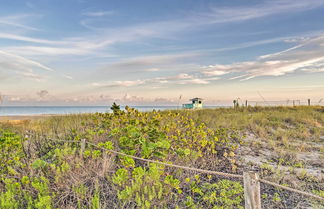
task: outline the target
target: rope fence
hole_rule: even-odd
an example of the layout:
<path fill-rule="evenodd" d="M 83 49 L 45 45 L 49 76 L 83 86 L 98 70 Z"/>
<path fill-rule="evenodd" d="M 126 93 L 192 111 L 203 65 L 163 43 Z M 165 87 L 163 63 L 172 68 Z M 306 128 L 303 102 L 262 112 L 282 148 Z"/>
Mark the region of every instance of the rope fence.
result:
<path fill-rule="evenodd" d="M 244 107 L 253 106 L 315 106 L 323 106 L 324 104 L 324 99 L 321 99 L 317 101 L 311 101 L 310 99 L 304 100 L 306 99 L 291 99 L 274 101 L 260 100 L 243 100 L 239 98 L 235 99 L 233 101 L 234 108 L 239 106 Z"/>
<path fill-rule="evenodd" d="M 202 173 L 218 175 L 227 177 L 238 178 L 243 178 L 243 176 L 242 175 L 226 173 L 223 172 L 213 171 L 201 169 L 178 165 L 166 163 L 158 161 L 147 159 L 142 158 L 130 155 L 112 150 L 110 150 L 103 148 L 99 147 L 96 145 L 92 143 L 88 143 L 87 141 L 87 144 L 91 145 L 97 148 L 101 149 L 105 151 L 108 151 L 112 153 L 128 157 L 146 162 L 154 163 L 159 164 L 170 167 L 180 168 L 182 169 L 194 171 Z"/>
<path fill-rule="evenodd" d="M 321 197 L 314 194 L 302 191 L 295 189 L 285 186 L 278 184 L 275 183 L 267 180 L 261 179 L 259 181 L 266 184 L 272 185 L 272 186 L 287 190 L 293 192 L 306 196 L 316 199 L 323 201 L 324 201 L 324 198 Z"/>
<path fill-rule="evenodd" d="M 83 153 L 85 149 L 86 144 L 90 145 L 98 149 L 119 155 L 135 159 L 146 162 L 159 164 L 170 167 L 178 168 L 186 170 L 195 171 L 201 173 L 216 175 L 233 178 L 238 178 L 243 179 L 244 183 L 245 207 L 246 208 L 261 208 L 260 186 L 260 182 L 266 184 L 292 192 L 298 193 L 298 194 L 312 198 L 324 202 L 324 198 L 314 194 L 308 192 L 302 191 L 285 186 L 267 180 L 259 179 L 258 173 L 252 172 L 244 172 L 243 175 L 237 174 L 227 173 L 216 171 L 207 170 L 178 165 L 174 164 L 166 163 L 154 160 L 147 159 L 127 154 L 113 150 L 103 148 L 93 143 L 87 142 L 84 138 L 81 141 L 81 153 Z M 80 143 L 80 141 L 66 140 L 52 140 L 54 141 L 70 143 Z"/>

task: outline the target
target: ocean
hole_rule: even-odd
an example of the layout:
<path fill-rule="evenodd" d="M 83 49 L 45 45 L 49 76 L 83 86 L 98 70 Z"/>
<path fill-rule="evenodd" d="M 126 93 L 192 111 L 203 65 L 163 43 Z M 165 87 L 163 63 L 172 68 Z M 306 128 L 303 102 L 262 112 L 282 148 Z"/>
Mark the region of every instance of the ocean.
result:
<path fill-rule="evenodd" d="M 108 106 L 0 106 L 0 116 L 18 116 L 37 115 L 41 115 L 64 114 L 71 114 L 88 113 L 92 113 L 101 112 L 99 113 L 111 112 L 110 107 Z M 179 109 L 179 107 L 178 106 L 130 106 L 137 109 L 140 111 L 165 110 Z M 122 110 L 125 107 L 121 107 Z"/>

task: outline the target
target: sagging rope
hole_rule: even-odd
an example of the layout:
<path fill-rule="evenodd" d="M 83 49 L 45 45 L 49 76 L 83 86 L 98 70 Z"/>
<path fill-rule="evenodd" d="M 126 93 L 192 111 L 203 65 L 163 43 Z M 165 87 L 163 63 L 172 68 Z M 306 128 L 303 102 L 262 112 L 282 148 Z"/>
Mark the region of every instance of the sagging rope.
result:
<path fill-rule="evenodd" d="M 295 189 L 285 186 L 269 181 L 268 180 L 260 179 L 259 181 L 266 184 L 272 185 L 272 186 L 287 190 L 293 192 L 306 196 L 323 201 L 324 201 L 324 198 L 311 193 L 306 192 Z"/>
<path fill-rule="evenodd" d="M 228 177 L 237 178 L 243 178 L 243 175 L 227 173 L 216 171 L 207 170 L 177 165 L 168 163 L 147 159 L 134 156 L 119 152 L 114 150 L 106 149 L 97 145 L 93 143 L 87 142 L 85 142 L 85 143 L 95 147 L 104 151 L 106 151 L 119 155 L 124 156 L 143 161 L 153 163 L 160 164 L 165 166 L 179 168 L 198 172 L 203 173 L 217 175 Z M 259 179 L 260 182 L 267 184 L 283 189 L 300 194 L 306 196 L 322 201 L 324 201 L 324 198 L 314 194 L 302 191 L 285 186 L 272 182 L 263 179 Z M 58 141 L 72 143 L 80 143 L 79 141 L 67 140 L 55 140 L 53 141 Z"/>

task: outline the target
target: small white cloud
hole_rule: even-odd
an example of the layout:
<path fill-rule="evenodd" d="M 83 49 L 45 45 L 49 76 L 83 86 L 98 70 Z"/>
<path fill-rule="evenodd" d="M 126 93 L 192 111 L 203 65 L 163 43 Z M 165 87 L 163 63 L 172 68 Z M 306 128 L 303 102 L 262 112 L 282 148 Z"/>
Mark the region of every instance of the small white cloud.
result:
<path fill-rule="evenodd" d="M 178 84 L 184 85 L 189 84 L 209 84 L 210 82 L 206 80 L 202 79 L 192 79 L 188 80 L 183 80 L 178 82 Z"/>
<path fill-rule="evenodd" d="M 206 76 L 219 76 L 224 75 L 228 73 L 230 73 L 225 70 L 230 70 L 230 67 L 229 67 L 225 65 L 208 65 L 210 66 L 206 66 L 200 67 L 204 70 L 201 73 Z"/>
<path fill-rule="evenodd" d="M 166 80 L 161 80 L 157 82 L 160 82 L 158 83 L 165 84 L 170 82 Z"/>
<path fill-rule="evenodd" d="M 150 72 L 156 72 L 160 70 L 157 68 L 148 68 L 150 69 L 146 69 L 145 71 Z"/>
<path fill-rule="evenodd" d="M 141 85 L 145 83 L 145 81 L 141 80 L 137 80 L 133 81 L 116 81 L 115 80 L 114 85 L 126 87 L 135 86 Z"/>
<path fill-rule="evenodd" d="M 23 76 L 25 78 L 29 78 L 38 82 L 44 81 L 45 80 L 44 77 L 41 76 L 33 72 L 16 72 L 16 74 Z"/>
<path fill-rule="evenodd" d="M 223 71 L 219 70 L 204 70 L 206 71 L 202 71 L 202 74 L 209 76 L 218 76 L 227 74 L 228 72 Z"/>
<path fill-rule="evenodd" d="M 144 80 L 133 80 L 135 81 L 129 80 L 125 80 L 127 81 L 116 81 L 101 83 L 96 82 L 92 83 L 92 86 L 99 87 L 127 87 L 138 86 L 144 84 L 145 84 L 146 81 Z"/>
<path fill-rule="evenodd" d="M 183 73 L 179 74 L 176 76 L 172 78 L 176 79 L 189 79 L 193 78 L 193 75 L 190 75 L 186 73 Z"/>
<path fill-rule="evenodd" d="M 23 99 L 19 97 L 10 97 L 9 96 L 8 101 L 15 102 L 20 101 Z"/>
<path fill-rule="evenodd" d="M 63 77 L 68 79 L 73 80 L 73 77 L 66 74 L 61 74 L 62 77 L 63 75 Z"/>

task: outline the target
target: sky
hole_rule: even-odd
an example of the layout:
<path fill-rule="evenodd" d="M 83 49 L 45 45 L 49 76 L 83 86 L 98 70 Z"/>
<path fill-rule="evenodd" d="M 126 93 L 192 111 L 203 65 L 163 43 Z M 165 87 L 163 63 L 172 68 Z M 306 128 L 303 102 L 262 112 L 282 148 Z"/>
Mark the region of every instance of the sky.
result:
<path fill-rule="evenodd" d="M 0 101 L 4 105 L 108 105 L 115 101 L 121 104 L 136 105 L 171 105 L 185 102 L 192 97 L 203 97 L 208 104 L 217 104 L 229 102 L 236 98 L 243 100 L 305 100 L 320 101 L 324 96 L 324 0 L 165 0 L 161 1 L 143 0 L 17 0 L 1 0 L 0 15 Z"/>

